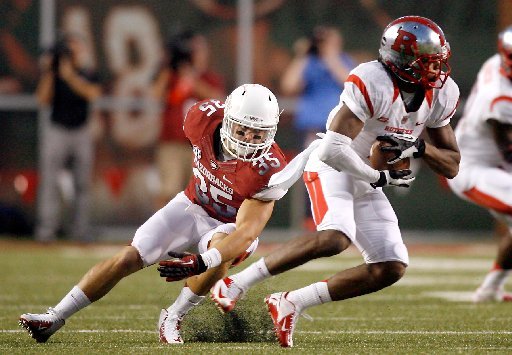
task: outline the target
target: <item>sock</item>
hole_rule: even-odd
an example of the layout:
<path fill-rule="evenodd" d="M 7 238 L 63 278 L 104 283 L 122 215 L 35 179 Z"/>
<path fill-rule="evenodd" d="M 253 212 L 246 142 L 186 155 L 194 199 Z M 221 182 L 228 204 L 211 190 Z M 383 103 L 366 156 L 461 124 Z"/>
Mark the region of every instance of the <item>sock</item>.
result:
<path fill-rule="evenodd" d="M 317 305 L 333 301 L 332 300 L 328 290 L 327 283 L 328 282 L 322 281 L 310 285 L 300 289 L 289 292 L 286 298 L 295 305 L 297 310 L 299 313 L 308 308 Z"/>
<path fill-rule="evenodd" d="M 486 276 L 481 286 L 479 287 L 484 288 L 499 289 L 503 287 L 508 276 L 511 270 L 496 269 L 496 268 L 492 270 L 486 275 Z"/>
<path fill-rule="evenodd" d="M 68 318 L 75 313 L 91 304 L 91 302 L 82 290 L 78 286 L 74 286 L 70 292 L 54 307 L 54 311 L 64 320 Z"/>
<path fill-rule="evenodd" d="M 172 314 L 176 314 L 181 316 L 185 315 L 188 311 L 197 305 L 206 298 L 203 296 L 199 296 L 192 292 L 189 287 L 185 286 L 181 291 L 179 295 L 175 301 L 171 306 L 167 308 L 168 313 Z"/>
<path fill-rule="evenodd" d="M 255 284 L 262 281 L 267 278 L 272 276 L 269 271 L 264 261 L 264 258 L 260 258 L 259 260 L 253 263 L 249 266 L 240 272 L 229 277 L 235 282 L 235 284 L 240 288 L 245 291 Z"/>

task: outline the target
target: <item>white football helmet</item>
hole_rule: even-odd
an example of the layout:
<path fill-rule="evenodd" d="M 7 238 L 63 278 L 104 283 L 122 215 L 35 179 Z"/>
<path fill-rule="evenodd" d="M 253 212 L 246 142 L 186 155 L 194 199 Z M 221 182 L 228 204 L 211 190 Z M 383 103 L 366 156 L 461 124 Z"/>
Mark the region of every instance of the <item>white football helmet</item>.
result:
<path fill-rule="evenodd" d="M 500 55 L 501 59 L 501 66 L 506 76 L 512 79 L 512 26 L 509 26 L 499 34 L 498 39 L 498 51 Z"/>
<path fill-rule="evenodd" d="M 391 70 L 400 79 L 411 84 L 419 84 L 426 88 L 441 88 L 449 76 L 451 69 L 448 63 L 448 59 L 451 55 L 449 44 L 446 40 L 443 32 L 439 26 L 429 19 L 418 16 L 407 16 L 399 18 L 388 24 L 383 33 L 379 52 L 379 60 Z"/>
<path fill-rule="evenodd" d="M 268 152 L 274 140 L 278 125 L 280 112 L 277 100 L 274 94 L 267 88 L 258 84 L 244 84 L 235 89 L 226 99 L 223 122 L 220 132 L 221 140 L 224 149 L 233 156 L 244 161 L 255 161 Z M 246 134 L 242 134 L 246 131 L 256 133 L 257 139 L 252 139 L 250 142 Z"/>

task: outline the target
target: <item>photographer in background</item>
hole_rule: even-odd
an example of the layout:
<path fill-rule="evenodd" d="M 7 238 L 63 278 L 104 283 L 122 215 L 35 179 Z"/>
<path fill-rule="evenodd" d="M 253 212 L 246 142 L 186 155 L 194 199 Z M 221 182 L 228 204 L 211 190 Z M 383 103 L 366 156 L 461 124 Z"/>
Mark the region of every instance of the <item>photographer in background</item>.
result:
<path fill-rule="evenodd" d="M 156 154 L 156 163 L 159 171 L 161 188 L 156 200 L 156 207 L 160 208 L 167 204 L 173 197 L 185 187 L 190 178 L 193 155 L 188 141 L 183 131 L 183 121 L 186 113 L 191 106 L 198 101 L 208 98 L 222 99 L 225 95 L 224 82 L 220 75 L 212 71 L 209 67 L 209 48 L 206 38 L 202 35 L 190 30 L 185 30 L 171 36 L 167 43 L 165 56 L 162 67 L 156 76 L 153 86 L 153 93 L 154 97 L 164 102 L 164 106 L 161 119 L 161 132 Z"/>
<path fill-rule="evenodd" d="M 302 143 L 301 150 L 307 147 L 316 137 L 316 133 L 325 131 L 325 122 L 332 108 L 339 102 L 339 98 L 343 90 L 343 84 L 349 73 L 357 64 L 351 57 L 343 51 L 343 36 L 337 28 L 324 26 L 317 26 L 313 30 L 311 35 L 307 38 L 299 38 L 294 45 L 295 56 L 282 76 L 280 85 L 282 94 L 286 96 L 298 96 L 293 122 Z M 305 229 L 315 229 L 309 210 L 309 197 L 304 193 L 307 215 L 304 221 Z"/>
<path fill-rule="evenodd" d="M 37 215 L 35 239 L 42 242 L 53 242 L 60 227 L 61 211 L 58 183 L 59 175 L 63 169 L 70 168 L 73 176 L 74 194 L 70 235 L 73 240 L 86 242 L 92 239 L 88 233 L 89 211 L 89 192 L 93 161 L 93 144 L 88 125 L 90 103 L 101 95 L 101 91 L 96 74 L 85 65 L 87 47 L 84 39 L 78 35 L 66 33 L 60 36 L 58 42 L 41 58 L 42 73 L 36 92 L 39 104 L 51 107 L 49 121 L 42 125 L 40 140 L 39 182 Z"/>
<path fill-rule="evenodd" d="M 304 147 L 308 146 L 310 142 L 316 138 L 315 133 L 325 130 L 325 121 L 332 107 L 336 105 L 343 90 L 343 84 L 349 73 L 357 64 L 348 54 L 343 52 L 343 38 L 339 30 L 333 27 L 316 26 L 309 38 L 299 38 L 294 45 L 295 56 L 281 78 L 281 90 L 284 95 L 291 96 L 298 96 L 298 101 L 296 109 L 294 122 L 297 129 L 301 134 Z"/>

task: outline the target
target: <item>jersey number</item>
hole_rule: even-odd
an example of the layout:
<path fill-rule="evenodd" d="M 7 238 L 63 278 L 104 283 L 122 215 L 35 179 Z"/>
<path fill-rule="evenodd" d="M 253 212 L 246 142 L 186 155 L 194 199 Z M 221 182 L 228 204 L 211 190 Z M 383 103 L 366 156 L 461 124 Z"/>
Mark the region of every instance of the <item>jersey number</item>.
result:
<path fill-rule="evenodd" d="M 208 112 L 205 114 L 209 117 L 216 111 L 225 107 L 225 104 L 218 100 L 212 99 L 207 102 L 204 103 L 199 106 L 199 109 L 204 112 Z"/>
<path fill-rule="evenodd" d="M 221 202 L 218 197 L 221 197 L 227 200 L 232 200 L 232 196 L 211 183 L 207 184 L 205 178 L 195 166 L 193 169 L 194 176 L 199 179 L 199 183 L 196 183 L 195 188 L 197 198 L 200 200 L 201 204 L 206 205 L 211 204 L 216 213 L 226 218 L 230 218 L 235 216 L 237 212 L 236 208 L 233 207 Z"/>
<path fill-rule="evenodd" d="M 267 173 L 271 167 L 274 168 L 279 168 L 281 165 L 279 159 L 272 156 L 273 154 L 272 152 L 268 152 L 260 157 L 260 158 L 253 162 L 253 166 L 258 166 L 259 170 L 258 171 L 259 175 L 263 176 L 263 175 Z"/>

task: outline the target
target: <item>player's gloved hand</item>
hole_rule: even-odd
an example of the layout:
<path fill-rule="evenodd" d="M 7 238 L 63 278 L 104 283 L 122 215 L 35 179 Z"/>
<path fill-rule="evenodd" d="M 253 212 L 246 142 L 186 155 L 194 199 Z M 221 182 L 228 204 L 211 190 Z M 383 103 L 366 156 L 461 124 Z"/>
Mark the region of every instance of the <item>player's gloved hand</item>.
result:
<path fill-rule="evenodd" d="M 379 148 L 383 151 L 391 152 L 395 153 L 395 158 L 388 161 L 388 164 L 393 164 L 403 159 L 408 157 L 419 158 L 423 156 L 425 152 L 425 143 L 423 139 L 407 134 L 400 134 L 394 133 L 378 136 L 377 135 L 376 140 L 389 143 L 391 146 L 386 146 Z"/>
<path fill-rule="evenodd" d="M 402 170 L 386 170 L 380 171 L 380 177 L 378 181 L 374 183 L 370 183 L 373 188 L 389 186 L 405 187 L 409 187 L 411 182 L 414 181 L 415 177 L 407 176 L 411 174 L 411 170 L 407 169 Z"/>
<path fill-rule="evenodd" d="M 173 252 L 171 251 L 167 254 L 173 258 L 173 259 L 161 261 L 157 269 L 159 272 L 161 277 L 165 277 L 167 282 L 177 281 L 196 275 L 200 274 L 207 270 L 207 267 L 200 254 L 183 253 Z"/>

